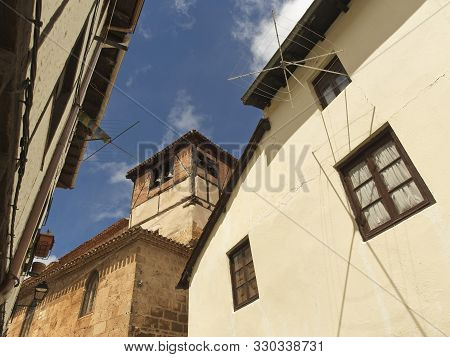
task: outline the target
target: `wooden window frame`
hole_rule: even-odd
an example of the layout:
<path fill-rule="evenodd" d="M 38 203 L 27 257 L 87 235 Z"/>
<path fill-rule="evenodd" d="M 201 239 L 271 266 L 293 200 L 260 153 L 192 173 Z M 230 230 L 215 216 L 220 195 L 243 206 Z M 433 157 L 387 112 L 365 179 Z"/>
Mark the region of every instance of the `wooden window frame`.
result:
<path fill-rule="evenodd" d="M 230 269 L 230 274 L 232 290 L 233 302 L 234 312 L 246 306 L 259 299 L 259 291 L 257 283 L 256 271 L 254 266 L 255 273 L 255 277 L 251 279 L 246 278 L 246 282 L 238 287 L 240 287 L 251 282 L 249 281 L 255 280 L 257 293 L 252 297 L 239 304 L 237 302 L 237 289 L 235 277 L 237 271 L 235 271 L 234 266 L 233 258 L 235 255 L 248 247 L 250 250 L 251 258 L 251 262 L 254 265 L 253 257 L 250 244 L 249 238 L 250 237 L 246 236 L 227 253 L 229 261 Z M 251 263 L 247 263 L 242 269 Z"/>
<path fill-rule="evenodd" d="M 360 145 L 350 154 L 335 166 L 338 171 L 361 234 L 364 242 L 387 230 L 436 202 L 431 192 L 411 160 L 405 149 L 399 140 L 392 128 L 387 124 L 381 128 L 368 139 Z M 348 175 L 349 171 L 363 161 L 365 161 L 371 173 L 380 198 L 372 202 L 371 204 L 381 200 L 390 216 L 390 220 L 371 230 L 370 229 L 366 220 L 363 215 L 363 208 L 361 208 L 353 186 Z M 415 183 L 424 200 L 402 213 L 398 213 L 397 209 L 390 197 L 391 193 L 406 183 L 411 181 Z M 412 177 L 389 191 L 383 182 L 379 172 L 398 161 L 402 159 L 411 176 Z M 381 147 L 391 141 L 393 142 L 400 156 L 387 166 L 380 170 L 377 169 L 371 155 Z M 362 183 L 357 187 L 361 187 Z"/>
<path fill-rule="evenodd" d="M 312 81 L 312 85 L 323 110 L 329 105 L 330 105 L 339 94 L 343 92 L 345 88 L 341 91 L 335 84 L 333 87 L 333 92 L 335 96 L 328 104 L 323 94 L 324 92 L 319 84 L 324 78 L 328 81 L 333 80 L 334 83 L 336 77 L 341 75 L 339 75 L 327 72 L 320 72 Z M 330 70 L 338 72 L 345 73 L 347 78 L 348 82 L 345 87 L 347 87 L 352 81 L 345 68 L 337 55 L 335 55 L 328 63 L 324 68 L 324 70 Z M 334 68 L 338 62 L 339 68 Z"/>

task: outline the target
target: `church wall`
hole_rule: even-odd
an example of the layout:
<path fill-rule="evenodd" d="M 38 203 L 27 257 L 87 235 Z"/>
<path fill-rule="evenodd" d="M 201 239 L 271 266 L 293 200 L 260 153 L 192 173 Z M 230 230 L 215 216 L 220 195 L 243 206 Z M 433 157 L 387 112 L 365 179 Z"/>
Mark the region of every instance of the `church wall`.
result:
<path fill-rule="evenodd" d="M 86 264 L 81 263 L 75 270 L 47 281 L 50 289 L 48 295 L 36 308 L 28 336 L 127 336 L 130 317 L 132 295 L 135 278 L 136 262 L 136 242 L 104 257 L 100 257 Z M 99 273 L 99 283 L 96 297 L 93 312 L 80 318 L 79 315 L 86 278 L 96 268 Z M 9 326 L 8 336 L 19 336 L 21 328 L 25 315 L 26 308 L 20 308 L 15 314 Z M 32 298 L 33 289 L 27 289 L 19 299 L 17 304 L 29 304 Z"/>
<path fill-rule="evenodd" d="M 130 323 L 130 336 L 187 336 L 187 291 L 174 289 L 187 260 L 187 254 L 174 253 L 171 249 L 157 247 L 147 241 L 138 241 L 136 251 L 136 271 Z"/>

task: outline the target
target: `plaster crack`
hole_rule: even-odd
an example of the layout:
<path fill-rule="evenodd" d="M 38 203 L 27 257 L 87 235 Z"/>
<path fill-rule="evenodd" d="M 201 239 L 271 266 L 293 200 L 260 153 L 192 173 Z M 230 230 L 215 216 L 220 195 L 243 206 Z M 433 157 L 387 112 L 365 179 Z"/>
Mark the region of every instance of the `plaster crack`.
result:
<path fill-rule="evenodd" d="M 312 181 L 317 179 L 319 177 L 317 176 L 307 180 L 305 180 L 301 182 L 297 185 L 294 186 L 290 188 L 290 192 L 298 192 L 304 185 L 305 187 L 305 191 L 308 192 L 309 190 L 307 188 L 307 184 Z"/>
<path fill-rule="evenodd" d="M 441 79 L 446 77 L 447 73 L 444 73 L 436 78 L 434 81 L 427 85 L 423 88 L 411 99 L 404 104 L 399 110 L 394 113 L 391 117 L 393 117 L 399 113 L 407 107 L 413 102 L 418 99 L 421 95 L 423 95 L 425 91 L 426 91 L 433 87 L 436 83 L 440 81 Z"/>

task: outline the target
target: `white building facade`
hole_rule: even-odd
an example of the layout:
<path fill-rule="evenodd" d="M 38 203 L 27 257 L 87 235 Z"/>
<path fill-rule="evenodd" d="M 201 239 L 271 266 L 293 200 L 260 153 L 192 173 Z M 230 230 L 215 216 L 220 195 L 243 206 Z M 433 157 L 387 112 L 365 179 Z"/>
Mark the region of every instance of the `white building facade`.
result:
<path fill-rule="evenodd" d="M 403 1 L 357 0 L 336 2 L 316 0 L 281 46 L 285 59 L 305 66 L 288 66 L 289 88 L 285 84 L 282 70 L 261 73 L 243 97 L 244 103 L 263 109 L 264 117 L 240 162 L 241 166 L 213 213 L 183 274 L 179 287 L 189 288 L 189 336 L 444 336 L 450 334 L 450 239 L 450 190 L 447 176 L 450 171 L 449 149 L 450 111 L 446 105 L 450 91 L 450 46 L 450 2 L 441 0 Z M 267 66 L 279 65 L 279 54 L 275 54 Z"/>

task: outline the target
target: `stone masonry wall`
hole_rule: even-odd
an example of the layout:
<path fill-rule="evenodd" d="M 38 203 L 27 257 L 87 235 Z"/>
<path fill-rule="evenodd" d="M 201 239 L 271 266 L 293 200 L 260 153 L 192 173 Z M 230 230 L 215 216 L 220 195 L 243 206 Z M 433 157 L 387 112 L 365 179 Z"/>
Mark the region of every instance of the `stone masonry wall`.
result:
<path fill-rule="evenodd" d="M 145 241 L 140 241 L 137 248 L 136 263 L 136 280 L 134 288 L 129 336 L 187 336 L 188 323 L 187 306 L 188 300 L 187 291 L 174 289 L 187 259 L 187 255 L 181 255 L 170 250 L 157 247 Z"/>
<path fill-rule="evenodd" d="M 77 270 L 51 280 L 47 281 L 50 290 L 46 298 L 36 309 L 28 336 L 127 336 L 128 332 L 136 264 L 136 244 L 132 244 L 112 253 L 105 257 L 101 257 L 85 265 L 81 264 Z M 85 281 L 88 276 L 95 268 L 99 271 L 99 284 L 94 306 L 93 312 L 80 318 L 79 313 L 84 291 Z M 16 312 L 8 329 L 8 336 L 19 336 L 21 327 L 25 316 L 25 307 Z M 28 304 L 31 299 L 32 291 L 19 299 L 18 304 Z"/>

